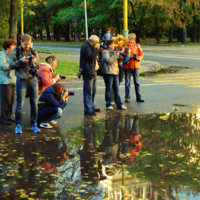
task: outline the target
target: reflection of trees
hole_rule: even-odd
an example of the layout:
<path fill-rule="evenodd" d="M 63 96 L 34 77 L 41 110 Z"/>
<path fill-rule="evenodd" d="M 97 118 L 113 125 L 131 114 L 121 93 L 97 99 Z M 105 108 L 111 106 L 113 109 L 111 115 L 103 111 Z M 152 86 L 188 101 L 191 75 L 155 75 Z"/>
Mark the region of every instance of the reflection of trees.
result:
<path fill-rule="evenodd" d="M 143 149 L 143 153 L 135 159 L 135 163 L 134 167 L 130 168 L 129 172 L 134 175 L 137 175 L 137 177 L 149 180 L 158 191 L 167 190 L 168 195 L 172 197 L 172 187 L 174 187 L 177 191 L 180 186 L 184 187 L 186 191 L 200 192 L 199 181 L 200 181 L 199 174 L 199 153 L 200 148 L 199 144 L 200 138 L 198 134 L 199 122 L 195 114 L 173 114 L 171 113 L 165 116 L 158 115 L 140 116 L 140 132 L 142 136 Z"/>

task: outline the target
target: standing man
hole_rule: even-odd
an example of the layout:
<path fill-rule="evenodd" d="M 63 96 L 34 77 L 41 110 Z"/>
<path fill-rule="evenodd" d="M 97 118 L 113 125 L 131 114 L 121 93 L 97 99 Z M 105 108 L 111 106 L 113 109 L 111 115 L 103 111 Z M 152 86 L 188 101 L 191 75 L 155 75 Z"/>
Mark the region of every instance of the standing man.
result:
<path fill-rule="evenodd" d="M 133 75 L 134 87 L 135 85 L 136 101 L 139 102 L 145 102 L 141 98 L 139 86 L 139 75 L 140 63 L 144 56 L 143 57 L 143 53 L 142 49 L 139 44 L 136 43 L 136 34 L 132 33 L 130 33 L 128 37 L 128 45 L 127 45 L 129 49 L 129 56 L 131 57 L 130 61 L 126 64 L 124 64 L 125 72 L 125 101 L 128 102 L 129 102 L 130 96 L 130 85 L 131 75 Z"/>
<path fill-rule="evenodd" d="M 94 104 L 94 100 L 96 92 L 96 81 L 97 71 L 99 67 L 97 62 L 100 46 L 99 41 L 99 37 L 95 35 L 91 35 L 88 41 L 81 47 L 80 56 L 80 67 L 83 71 L 83 79 L 84 83 L 83 87 L 84 105 L 84 113 L 90 115 L 95 115 L 95 112 L 100 112 L 100 109 L 96 108 Z"/>
<path fill-rule="evenodd" d="M 32 67 L 31 69 L 30 60 L 27 56 L 33 55 L 33 60 L 32 58 L 33 63 L 36 68 L 39 68 L 39 58 L 36 50 L 31 48 L 30 48 L 32 40 L 31 41 L 31 36 L 27 34 L 25 34 L 21 36 L 22 45 L 11 52 L 10 63 L 10 69 L 15 69 L 17 78 L 16 87 L 17 98 L 16 113 L 15 111 L 16 124 L 15 133 L 19 134 L 22 133 L 22 109 L 25 101 L 25 97 L 28 89 L 29 94 L 31 109 L 31 130 L 35 132 L 40 132 L 40 130 L 37 126 L 38 105 L 38 82 L 36 77 L 34 73 L 31 72 Z"/>
<path fill-rule="evenodd" d="M 107 28 L 106 30 L 107 32 L 103 35 L 102 40 L 103 43 L 105 44 L 108 39 L 111 39 L 111 35 L 110 31 L 111 33 L 110 28 Z"/>

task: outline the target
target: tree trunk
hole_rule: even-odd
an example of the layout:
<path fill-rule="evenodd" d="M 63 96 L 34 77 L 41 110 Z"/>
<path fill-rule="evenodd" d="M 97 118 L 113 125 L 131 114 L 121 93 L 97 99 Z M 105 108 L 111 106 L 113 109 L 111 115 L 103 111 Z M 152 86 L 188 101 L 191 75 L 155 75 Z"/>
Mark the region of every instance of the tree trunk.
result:
<path fill-rule="evenodd" d="M 57 37 L 58 32 L 57 31 L 57 26 L 58 25 L 54 24 L 54 29 L 53 27 L 54 35 L 54 39 L 58 38 Z"/>
<path fill-rule="evenodd" d="M 195 16 L 197 15 L 193 16 L 193 31 L 192 42 L 195 43 L 197 42 L 197 25 L 196 27 L 197 21 L 197 16 Z"/>
<path fill-rule="evenodd" d="M 70 41 L 69 34 L 70 36 L 69 31 L 69 23 L 66 25 L 65 26 L 66 38 L 67 40 L 65 41 Z"/>
<path fill-rule="evenodd" d="M 40 39 L 43 40 L 43 32 L 41 28 L 40 31 Z"/>
<path fill-rule="evenodd" d="M 47 40 L 51 40 L 50 32 L 49 27 L 49 25 L 48 25 L 44 28 L 46 28 L 47 36 Z"/>
<path fill-rule="evenodd" d="M 174 22 L 172 18 L 171 20 L 171 24 L 169 32 L 169 39 L 168 43 L 172 43 L 173 41 L 173 36 L 174 26 Z"/>
<path fill-rule="evenodd" d="M 59 26 L 57 26 L 57 30 L 56 39 L 58 41 L 60 41 L 60 35 Z"/>
<path fill-rule="evenodd" d="M 155 18 L 155 35 L 157 44 L 160 44 L 160 35 L 159 31 L 158 20 L 156 16 Z"/>
<path fill-rule="evenodd" d="M 106 31 L 105 32 L 105 28 L 106 27 L 102 26 L 102 33 L 101 38 L 102 38 Z"/>
<path fill-rule="evenodd" d="M 10 3 L 10 26 L 9 37 L 13 39 L 15 41 L 17 41 L 17 6 L 18 0 L 11 0 Z"/>
<path fill-rule="evenodd" d="M 185 21 L 185 18 L 181 20 L 182 22 L 182 44 L 187 44 L 187 33 Z"/>

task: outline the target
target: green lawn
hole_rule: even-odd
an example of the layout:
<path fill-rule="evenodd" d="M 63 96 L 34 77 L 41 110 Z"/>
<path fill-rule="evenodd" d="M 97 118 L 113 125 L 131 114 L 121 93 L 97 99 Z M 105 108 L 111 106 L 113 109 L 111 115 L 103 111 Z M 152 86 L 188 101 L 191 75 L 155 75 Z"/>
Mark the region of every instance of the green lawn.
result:
<path fill-rule="evenodd" d="M 40 53 L 45 53 L 58 54 L 64 54 L 73 55 L 73 54 L 69 52 L 57 51 L 45 49 L 37 49 L 37 52 Z"/>
<path fill-rule="evenodd" d="M 62 41 L 58 42 L 52 41 L 34 41 L 34 43 L 39 44 L 45 44 L 54 45 L 67 46 L 69 45 L 74 46 L 82 46 L 85 42 L 76 43 L 74 42 L 68 42 Z"/>
<path fill-rule="evenodd" d="M 68 61 L 62 60 L 58 60 L 58 65 L 55 70 L 55 74 L 64 75 L 76 75 L 79 71 L 79 63 L 77 62 Z M 41 63 L 45 63 L 45 59 L 44 58 L 40 58 L 40 61 Z"/>

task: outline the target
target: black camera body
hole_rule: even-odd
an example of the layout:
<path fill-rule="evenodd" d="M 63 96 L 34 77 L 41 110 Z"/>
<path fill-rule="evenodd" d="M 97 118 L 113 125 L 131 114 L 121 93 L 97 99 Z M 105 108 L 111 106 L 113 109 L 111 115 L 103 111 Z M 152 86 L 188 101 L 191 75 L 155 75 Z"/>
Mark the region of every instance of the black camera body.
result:
<path fill-rule="evenodd" d="M 100 47 L 104 49 L 105 50 L 109 48 L 104 44 L 100 44 Z"/>
<path fill-rule="evenodd" d="M 28 55 L 27 58 L 29 59 L 30 69 L 31 67 L 30 74 L 31 74 L 37 77 L 37 79 L 41 79 L 42 78 L 39 74 L 36 67 L 35 66 L 33 62 L 34 56 L 35 55 Z"/>
<path fill-rule="evenodd" d="M 83 74 L 84 74 L 84 70 L 81 68 L 80 67 L 79 72 L 77 75 L 79 79 L 80 79 Z"/>
<path fill-rule="evenodd" d="M 70 96 L 74 96 L 74 92 L 68 91 L 68 95 Z M 65 88 L 64 93 L 67 91 Z"/>
<path fill-rule="evenodd" d="M 66 79 L 66 76 L 62 75 L 59 75 L 61 79 Z"/>

